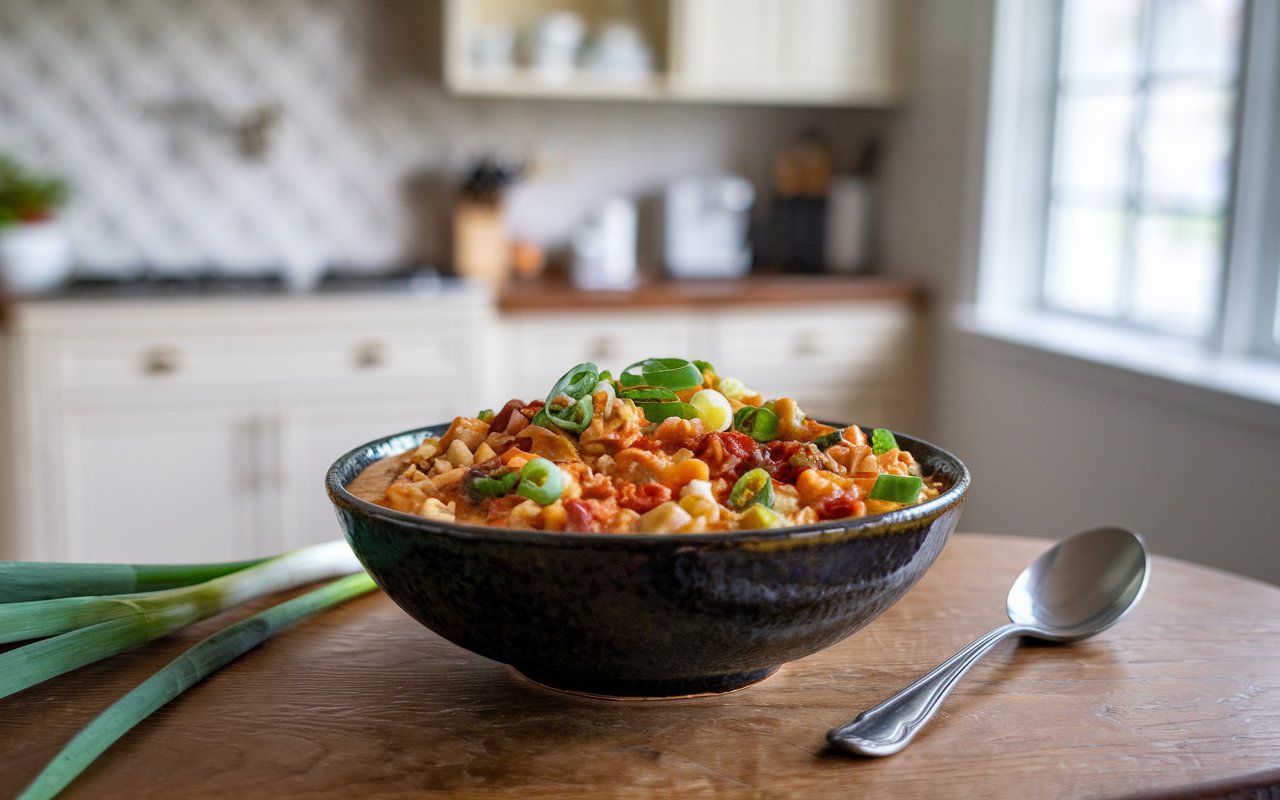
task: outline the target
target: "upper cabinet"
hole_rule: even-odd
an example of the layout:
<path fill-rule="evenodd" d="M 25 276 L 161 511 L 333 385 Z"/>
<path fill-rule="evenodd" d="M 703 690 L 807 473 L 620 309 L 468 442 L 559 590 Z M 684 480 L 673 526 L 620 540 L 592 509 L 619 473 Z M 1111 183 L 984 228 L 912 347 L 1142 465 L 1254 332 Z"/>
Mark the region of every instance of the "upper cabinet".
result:
<path fill-rule="evenodd" d="M 658 100 L 879 107 L 889 106 L 901 98 L 902 10 L 894 0 L 446 0 L 445 75 L 450 90 L 462 95 Z"/>

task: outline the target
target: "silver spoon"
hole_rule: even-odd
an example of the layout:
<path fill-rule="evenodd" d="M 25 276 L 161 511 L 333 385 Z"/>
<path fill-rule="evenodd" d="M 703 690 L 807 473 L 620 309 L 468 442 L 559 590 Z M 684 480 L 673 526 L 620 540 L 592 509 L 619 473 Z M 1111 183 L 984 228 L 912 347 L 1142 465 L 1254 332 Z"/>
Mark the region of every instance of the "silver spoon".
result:
<path fill-rule="evenodd" d="M 1103 527 L 1075 534 L 1055 545 L 1024 569 L 1009 591 L 1006 610 L 1012 623 L 997 628 L 973 642 L 914 683 L 848 723 L 831 730 L 827 738 L 832 745 L 860 755 L 887 756 L 902 750 L 935 712 L 963 674 L 999 642 L 1015 634 L 1055 642 L 1073 642 L 1096 634 L 1121 620 L 1143 595 L 1149 576 L 1149 558 L 1141 535 L 1121 527 Z"/>

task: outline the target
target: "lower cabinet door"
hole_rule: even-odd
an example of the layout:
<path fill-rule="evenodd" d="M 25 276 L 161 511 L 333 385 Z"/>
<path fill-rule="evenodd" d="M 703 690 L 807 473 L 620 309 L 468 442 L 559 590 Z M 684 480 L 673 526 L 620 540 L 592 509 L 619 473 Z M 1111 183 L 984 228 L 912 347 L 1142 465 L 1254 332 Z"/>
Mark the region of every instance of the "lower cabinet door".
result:
<path fill-rule="evenodd" d="M 242 413 L 201 410 L 196 412 L 74 414 L 64 418 L 58 455 L 53 462 L 50 519 L 62 521 L 52 526 L 66 537 L 61 550 L 69 561 L 171 563 L 234 560 L 267 554 L 255 537 L 258 484 L 257 452 L 260 440 L 256 418 Z"/>
<path fill-rule="evenodd" d="M 457 401 L 425 399 L 411 403 L 355 404 L 331 408 L 292 409 L 278 416 L 280 427 L 281 468 L 279 475 L 282 507 L 281 544 L 285 549 L 342 538 L 343 534 L 324 487 L 324 478 L 328 469 L 337 458 L 365 442 L 411 429 L 451 421 L 455 416 L 475 414 L 478 408 L 458 406 Z"/>

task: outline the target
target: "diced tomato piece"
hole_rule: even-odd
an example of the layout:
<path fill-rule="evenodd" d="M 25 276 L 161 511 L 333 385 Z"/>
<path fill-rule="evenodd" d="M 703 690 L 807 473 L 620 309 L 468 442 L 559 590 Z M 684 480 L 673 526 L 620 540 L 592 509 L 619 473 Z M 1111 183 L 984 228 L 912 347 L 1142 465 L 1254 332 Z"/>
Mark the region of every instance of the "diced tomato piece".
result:
<path fill-rule="evenodd" d="M 822 500 L 815 508 L 819 518 L 825 520 L 846 518 L 865 514 L 866 508 L 865 502 L 860 499 L 852 492 L 838 492 Z"/>
<path fill-rule="evenodd" d="M 619 506 L 630 509 L 642 514 L 671 499 L 672 493 L 670 489 L 662 484 L 650 483 L 637 485 L 629 483 L 623 483 L 619 489 L 617 502 Z"/>
<path fill-rule="evenodd" d="M 735 431 L 709 433 L 704 435 L 696 451 L 697 457 L 707 463 L 710 469 L 711 479 L 722 478 L 735 480 L 747 471 L 759 465 L 760 461 L 755 441 L 748 435 Z"/>

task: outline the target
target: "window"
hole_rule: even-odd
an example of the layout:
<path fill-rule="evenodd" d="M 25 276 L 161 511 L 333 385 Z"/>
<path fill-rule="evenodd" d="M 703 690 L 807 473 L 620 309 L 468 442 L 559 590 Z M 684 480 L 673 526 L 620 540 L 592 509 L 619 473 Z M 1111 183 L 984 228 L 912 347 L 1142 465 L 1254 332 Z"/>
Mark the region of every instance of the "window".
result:
<path fill-rule="evenodd" d="M 1173 351 L 1261 372 L 1266 387 L 1257 394 L 1280 404 L 1280 3 L 1263 0 L 996 0 L 984 165 L 981 238 L 977 261 L 976 320 L 988 332 L 1053 349 L 1050 339 L 1068 340 L 1085 325 L 1098 345 L 1088 357 L 1135 370 L 1144 346 L 1154 364 Z M 1042 327 L 1044 342 L 1019 333 L 1029 325 Z M 1179 375 L 1208 374 L 1218 368 L 1179 368 Z"/>
<path fill-rule="evenodd" d="M 1048 227 L 1041 299 L 1045 307 L 1199 337 L 1211 335 L 1222 294 L 1237 92 L 1244 14 L 1243 0 L 1063 0 L 1060 9 L 1058 63 L 1054 96 L 1055 115 L 1047 217 Z"/>

